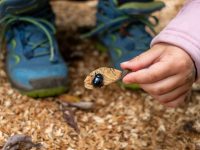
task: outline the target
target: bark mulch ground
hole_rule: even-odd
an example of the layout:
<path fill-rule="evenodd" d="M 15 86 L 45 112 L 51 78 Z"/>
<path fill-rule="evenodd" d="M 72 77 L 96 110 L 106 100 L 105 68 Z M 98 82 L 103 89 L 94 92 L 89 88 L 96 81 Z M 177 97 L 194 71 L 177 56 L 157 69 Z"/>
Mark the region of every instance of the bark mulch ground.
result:
<path fill-rule="evenodd" d="M 91 91 L 84 88 L 84 79 L 88 73 L 97 68 L 110 65 L 108 57 L 106 53 L 101 53 L 97 50 L 95 41 L 84 39 L 80 39 L 77 31 L 86 30 L 85 26 L 94 26 L 95 2 L 91 1 L 86 3 L 82 2 L 73 2 L 59 1 L 53 3 L 54 9 L 58 17 L 57 23 L 58 25 L 58 38 L 61 49 L 70 67 L 69 80 L 70 89 L 65 95 L 58 97 L 54 97 L 42 99 L 32 99 L 22 95 L 17 91 L 11 88 L 4 70 L 4 57 L 1 53 L 0 72 L 0 149 L 11 136 L 22 134 L 31 137 L 20 136 L 21 138 L 27 138 L 30 143 L 32 137 L 33 143 L 41 143 L 40 149 L 56 150 L 54 149 L 73 150 L 118 150 L 122 149 L 149 150 L 200 150 L 200 94 L 197 92 L 193 92 L 191 101 L 182 108 L 174 109 L 168 109 L 159 104 L 143 91 L 135 91 L 125 90 L 116 84 L 100 89 Z M 160 30 L 177 11 L 180 6 L 180 2 L 169 0 L 167 3 L 170 7 L 157 14 L 161 19 L 161 24 L 156 30 Z M 73 107 L 65 107 L 57 102 L 61 100 L 72 101 L 81 101 L 96 105 L 93 108 L 84 110 Z"/>

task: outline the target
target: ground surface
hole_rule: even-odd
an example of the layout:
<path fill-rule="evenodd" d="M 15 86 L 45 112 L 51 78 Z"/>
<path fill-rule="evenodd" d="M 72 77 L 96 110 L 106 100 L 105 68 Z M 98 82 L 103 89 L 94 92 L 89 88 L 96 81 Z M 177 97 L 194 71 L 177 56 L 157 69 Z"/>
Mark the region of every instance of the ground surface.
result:
<path fill-rule="evenodd" d="M 193 92 L 192 99 L 185 107 L 177 109 L 167 109 L 160 105 L 144 92 L 140 91 L 131 91 L 125 90 L 114 84 L 100 90 L 88 91 L 83 86 L 83 80 L 88 73 L 97 68 L 103 66 L 109 66 L 109 62 L 106 53 L 100 54 L 94 46 L 94 42 L 87 40 L 80 40 L 76 31 L 76 26 L 89 25 L 94 23 L 93 15 L 95 11 L 91 9 L 91 5 L 86 5 L 70 3 L 58 2 L 54 2 L 55 11 L 59 17 L 57 22 L 59 30 L 58 37 L 61 48 L 65 53 L 66 60 L 68 61 L 70 68 L 70 91 L 66 94 L 80 97 L 84 101 L 95 102 L 95 108 L 89 111 L 75 110 L 75 117 L 81 132 L 78 134 L 70 127 L 65 123 L 59 105 L 54 101 L 59 98 L 48 98 L 35 100 L 21 95 L 16 91 L 11 88 L 5 73 L 3 69 L 4 65 L 4 57 L 1 55 L 0 70 L 0 148 L 12 134 L 21 134 L 30 135 L 34 141 L 39 142 L 43 144 L 43 149 L 84 150 L 108 150 L 128 149 L 143 150 L 200 150 L 200 119 L 199 115 L 200 109 L 200 94 Z M 176 12 L 180 6 L 178 1 L 169 0 L 167 3 L 172 6 L 158 14 L 161 19 L 161 25 L 156 30 L 160 30 Z M 63 14 L 57 13 L 63 9 L 68 13 L 68 22 L 69 26 L 65 26 L 66 20 L 59 20 Z M 72 23 L 76 17 L 76 11 L 81 12 L 88 11 L 88 18 L 82 13 L 83 16 L 79 17 L 77 24 Z M 69 15 L 71 11 L 67 12 L 68 8 L 74 10 L 72 15 Z M 84 19 L 89 19 L 85 23 Z"/>

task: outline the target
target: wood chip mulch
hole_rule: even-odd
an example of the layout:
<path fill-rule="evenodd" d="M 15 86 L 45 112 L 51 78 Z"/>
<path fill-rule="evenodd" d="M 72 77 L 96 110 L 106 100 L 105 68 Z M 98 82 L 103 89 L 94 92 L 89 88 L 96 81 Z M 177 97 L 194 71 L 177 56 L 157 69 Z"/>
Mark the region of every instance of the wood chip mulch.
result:
<path fill-rule="evenodd" d="M 74 30 L 70 32 L 71 27 L 64 29 L 62 24 L 58 34 L 58 38 L 61 49 L 65 54 L 65 58 L 69 64 L 69 82 L 70 87 L 69 92 L 65 94 L 77 97 L 83 102 L 95 103 L 95 108 L 87 110 L 69 107 L 74 116 L 74 121 L 77 125 L 79 132 L 77 132 L 67 124 L 65 119 L 61 110 L 61 105 L 57 102 L 61 97 L 55 97 L 35 100 L 22 95 L 17 91 L 11 88 L 4 70 L 4 64 L 5 58 L 3 54 L 0 55 L 0 145 L 2 149 L 8 138 L 14 135 L 27 135 L 35 143 L 41 143 L 42 149 L 53 150 L 125 150 L 172 150 L 176 149 L 181 150 L 200 150 L 200 94 L 197 92 L 193 92 L 191 101 L 182 108 L 174 109 L 168 109 L 159 104 L 148 95 L 142 91 L 131 91 L 120 88 L 117 84 L 113 84 L 104 88 L 91 91 L 84 88 L 84 80 L 87 74 L 93 70 L 102 66 L 109 66 L 109 60 L 106 53 L 100 53 L 95 46 L 97 42 L 91 41 L 86 39 L 82 40 L 77 37 L 79 36 Z M 177 0 L 175 5 L 178 6 Z M 67 1 L 66 5 L 70 5 Z"/>

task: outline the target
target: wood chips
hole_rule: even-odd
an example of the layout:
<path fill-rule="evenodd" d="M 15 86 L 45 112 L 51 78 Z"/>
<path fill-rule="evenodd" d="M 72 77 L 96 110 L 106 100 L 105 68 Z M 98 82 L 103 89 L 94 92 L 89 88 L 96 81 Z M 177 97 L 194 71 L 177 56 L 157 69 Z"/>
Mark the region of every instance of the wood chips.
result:
<path fill-rule="evenodd" d="M 75 132 L 65 121 L 60 106 L 56 101 L 59 98 L 55 97 L 35 100 L 22 95 L 15 90 L 11 88 L 4 70 L 4 55 L 0 54 L 0 145 L 0 149 L 11 136 L 18 134 L 26 135 L 31 137 L 34 143 L 41 143 L 44 150 L 187 150 L 196 150 L 200 149 L 200 94 L 197 92 L 193 92 L 191 101 L 182 108 L 174 109 L 168 109 L 159 104 L 147 94 L 142 91 L 129 91 L 121 88 L 117 85 L 113 84 L 102 89 L 88 90 L 84 88 L 84 79 L 91 71 L 101 66 L 109 66 L 109 60 L 106 53 L 100 54 L 96 48 L 94 41 L 86 40 L 80 40 L 75 29 L 71 30 L 71 27 L 64 29 L 62 24 L 62 30 L 58 25 L 58 38 L 61 49 L 66 54 L 74 53 L 78 51 L 84 51 L 83 57 L 76 60 L 70 60 L 69 56 L 66 61 L 70 61 L 69 74 L 70 88 L 68 94 L 79 97 L 81 101 L 95 103 L 95 107 L 91 110 L 83 110 L 71 108 L 74 114 L 74 120 L 78 125 L 79 133 Z M 169 0 L 165 2 L 173 7 L 164 9 L 159 16 L 166 16 L 168 10 L 176 12 L 180 6 L 180 1 Z M 60 5 L 67 10 L 76 5 L 72 2 L 59 1 L 54 3 L 54 9 L 58 11 Z M 77 18 L 78 21 L 84 23 L 84 17 L 82 16 L 87 14 L 76 15 L 79 7 L 70 13 L 71 17 Z M 90 7 L 80 8 L 83 11 L 89 12 Z M 82 1 L 80 5 L 84 6 Z M 57 13 L 58 16 L 62 14 Z"/>

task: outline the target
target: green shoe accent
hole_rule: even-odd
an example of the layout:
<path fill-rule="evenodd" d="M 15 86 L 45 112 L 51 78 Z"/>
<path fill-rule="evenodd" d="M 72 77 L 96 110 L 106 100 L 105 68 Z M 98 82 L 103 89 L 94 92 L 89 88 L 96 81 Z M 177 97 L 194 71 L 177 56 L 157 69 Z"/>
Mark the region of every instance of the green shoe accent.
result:
<path fill-rule="evenodd" d="M 142 11 L 146 12 L 144 11 L 151 12 L 155 12 L 153 11 L 158 10 L 164 7 L 165 5 L 163 2 L 155 1 L 151 2 L 130 2 L 126 3 L 119 7 L 119 9 L 124 10 L 130 9 L 134 9 L 136 11 Z"/>
<path fill-rule="evenodd" d="M 96 48 L 101 54 L 107 52 L 107 48 L 102 44 L 98 42 L 96 42 L 95 46 Z"/>
<path fill-rule="evenodd" d="M 31 91 L 29 92 L 19 91 L 24 95 L 26 95 L 33 98 L 41 98 L 53 96 L 56 96 L 66 92 L 68 89 L 69 88 L 63 87 L 58 87 L 56 88 L 44 89 Z"/>
<path fill-rule="evenodd" d="M 136 90 L 140 90 L 141 89 L 139 85 L 137 84 L 125 84 L 121 82 L 118 82 L 119 86 L 124 89 L 127 89 L 135 91 Z"/>

